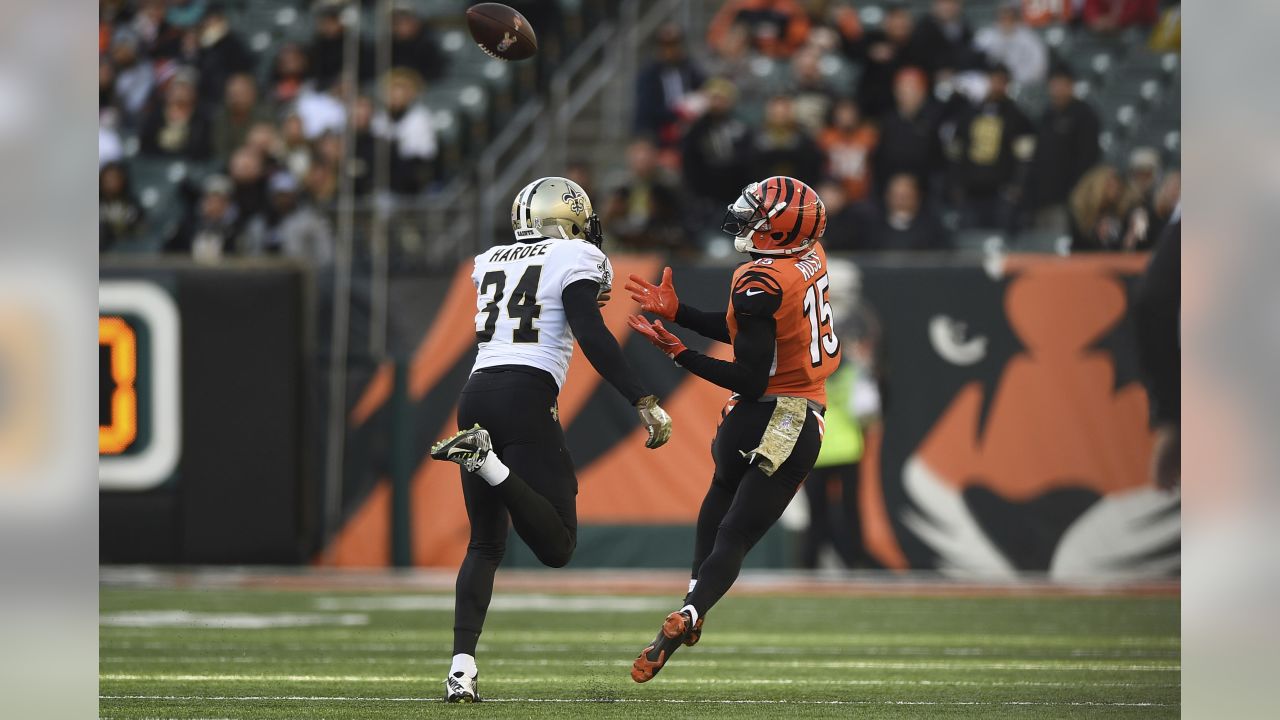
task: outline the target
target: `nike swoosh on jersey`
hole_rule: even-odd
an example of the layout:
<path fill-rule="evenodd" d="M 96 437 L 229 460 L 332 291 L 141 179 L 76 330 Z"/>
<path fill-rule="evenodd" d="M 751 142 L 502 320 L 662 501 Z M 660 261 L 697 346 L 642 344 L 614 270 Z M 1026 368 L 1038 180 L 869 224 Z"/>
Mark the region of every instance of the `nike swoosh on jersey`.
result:
<path fill-rule="evenodd" d="M 750 289 L 745 291 L 746 296 L 752 296 L 757 294 L 761 294 L 765 292 L 764 290 L 756 289 Z"/>

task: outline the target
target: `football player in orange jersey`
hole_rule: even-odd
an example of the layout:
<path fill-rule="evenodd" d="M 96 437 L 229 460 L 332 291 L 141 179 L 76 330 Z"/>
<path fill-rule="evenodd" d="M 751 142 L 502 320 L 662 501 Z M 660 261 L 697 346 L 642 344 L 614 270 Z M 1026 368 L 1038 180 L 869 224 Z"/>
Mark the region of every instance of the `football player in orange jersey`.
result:
<path fill-rule="evenodd" d="M 633 274 L 626 286 L 643 311 L 661 316 L 652 322 L 640 315 L 631 316 L 628 323 L 678 364 L 701 377 L 731 391 L 712 449 L 716 469 L 698 516 L 691 581 L 682 608 L 668 615 L 655 639 L 636 658 L 630 675 L 637 682 L 646 682 L 659 672 L 676 648 L 698 642 L 706 613 L 730 588 L 740 571 L 745 555 L 782 514 L 813 465 L 821 445 L 826 378 L 836 370 L 841 356 L 828 297 L 827 259 L 819 243 L 826 226 L 825 207 L 815 191 L 795 178 L 775 176 L 747 186 L 728 209 L 722 229 L 735 237 L 735 247 L 753 258 L 734 271 L 728 311 L 704 312 L 679 302 L 668 267 L 657 286 Z M 734 360 L 724 362 L 689 349 L 663 325 L 664 319 L 734 347 Z"/>

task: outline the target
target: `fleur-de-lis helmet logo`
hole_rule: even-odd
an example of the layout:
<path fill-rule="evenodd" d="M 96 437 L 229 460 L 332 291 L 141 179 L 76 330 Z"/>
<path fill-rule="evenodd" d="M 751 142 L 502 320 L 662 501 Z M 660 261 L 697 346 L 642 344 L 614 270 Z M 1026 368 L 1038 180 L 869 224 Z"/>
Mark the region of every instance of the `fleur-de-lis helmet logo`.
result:
<path fill-rule="evenodd" d="M 570 210 L 576 214 L 582 214 L 584 211 L 583 195 L 574 188 L 570 187 L 561 196 L 562 201 L 569 205 Z"/>

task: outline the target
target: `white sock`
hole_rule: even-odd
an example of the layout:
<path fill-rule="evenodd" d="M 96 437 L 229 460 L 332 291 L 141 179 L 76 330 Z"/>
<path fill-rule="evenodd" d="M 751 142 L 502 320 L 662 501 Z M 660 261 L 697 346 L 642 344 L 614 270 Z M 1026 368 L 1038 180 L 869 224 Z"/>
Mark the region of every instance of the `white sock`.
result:
<path fill-rule="evenodd" d="M 472 678 L 476 677 L 478 670 L 475 659 L 472 655 L 466 654 L 457 654 L 453 656 L 451 669 L 448 674 L 452 675 L 459 671 L 463 672 L 468 677 Z"/>
<path fill-rule="evenodd" d="M 691 624 L 696 626 L 698 619 L 698 613 L 695 607 L 691 605 L 686 605 L 679 610 L 681 611 L 688 611 L 690 615 L 691 619 Z"/>
<path fill-rule="evenodd" d="M 692 593 L 698 581 L 696 578 L 689 580 L 688 589 L 687 593 Z"/>
<path fill-rule="evenodd" d="M 493 451 L 489 451 L 488 455 L 485 461 L 476 473 L 491 486 L 496 486 L 502 483 L 509 476 L 510 471 L 500 459 Z"/>

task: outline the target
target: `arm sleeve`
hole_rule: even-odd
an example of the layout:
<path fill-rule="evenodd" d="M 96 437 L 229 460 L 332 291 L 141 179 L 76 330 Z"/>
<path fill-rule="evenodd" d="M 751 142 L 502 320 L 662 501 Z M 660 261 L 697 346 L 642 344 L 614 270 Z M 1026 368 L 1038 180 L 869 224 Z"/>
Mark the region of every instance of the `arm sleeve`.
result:
<path fill-rule="evenodd" d="M 680 302 L 675 318 L 676 323 L 695 332 L 704 337 L 724 343 L 730 343 L 726 311 L 714 312 L 703 311 Z"/>
<path fill-rule="evenodd" d="M 638 383 L 632 370 L 626 361 L 616 340 L 604 324 L 596 302 L 600 284 L 591 280 L 578 280 L 567 286 L 561 295 L 567 321 L 584 355 L 601 377 L 611 384 L 633 405 L 649 393 Z"/>
<path fill-rule="evenodd" d="M 763 395 L 768 385 L 770 370 L 774 359 L 776 340 L 776 322 L 774 316 L 781 304 L 781 288 L 773 278 L 763 273 L 747 273 L 737 283 L 732 299 L 738 331 L 734 340 L 734 360 L 730 362 L 715 359 L 688 349 L 675 358 L 676 362 L 700 377 L 736 393 L 746 399 L 754 399 Z"/>
<path fill-rule="evenodd" d="M 1171 225 L 1166 229 L 1137 288 L 1135 310 L 1138 362 L 1149 395 L 1151 420 L 1154 424 L 1180 423 L 1180 348 L 1179 326 L 1180 306 L 1180 222 Z"/>

